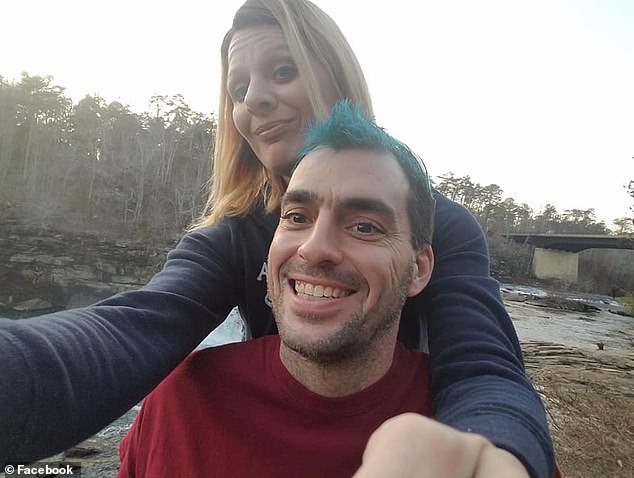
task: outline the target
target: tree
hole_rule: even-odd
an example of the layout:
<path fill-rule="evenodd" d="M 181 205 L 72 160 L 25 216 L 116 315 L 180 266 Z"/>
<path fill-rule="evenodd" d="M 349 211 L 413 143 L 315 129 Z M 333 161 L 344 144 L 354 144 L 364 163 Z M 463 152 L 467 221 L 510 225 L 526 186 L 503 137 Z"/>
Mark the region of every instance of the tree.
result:
<path fill-rule="evenodd" d="M 546 204 L 542 212 L 538 214 L 535 218 L 535 232 L 540 233 L 556 233 L 558 228 L 558 224 L 562 221 L 557 211 L 556 207 L 550 204 Z"/>
<path fill-rule="evenodd" d="M 633 200 L 634 200 L 634 180 L 630 180 L 629 182 L 625 187 L 628 193 Z M 630 206 L 630 210 L 634 213 L 634 203 Z M 634 159 L 634 156 L 631 158 Z M 634 218 L 631 220 L 634 221 Z"/>
<path fill-rule="evenodd" d="M 482 227 L 486 230 L 488 229 L 489 218 L 499 206 L 501 202 L 502 190 L 498 185 L 493 184 L 483 187 L 478 186 L 478 190 L 475 201 L 474 201 L 476 209 L 478 212 L 477 216 Z"/>
<path fill-rule="evenodd" d="M 460 191 L 460 186 L 461 178 L 456 178 L 454 173 L 450 172 L 442 176 L 437 177 L 442 181 L 439 183 L 434 183 L 434 187 L 442 194 L 450 199 L 455 201 Z"/>
<path fill-rule="evenodd" d="M 202 209 L 211 172 L 216 124 L 214 119 L 191 110 L 180 96 L 153 96 L 150 103 L 152 113 L 136 114 L 118 102 L 108 104 L 98 96 L 87 95 L 75 105 L 63 95 L 63 88 L 53 85 L 51 77 L 28 76 L 25 72 L 19 82 L 11 83 L 0 77 L 0 202 L 15 206 L 19 214 L 70 227 L 95 230 L 139 232 L 170 237 L 192 221 Z"/>
<path fill-rule="evenodd" d="M 100 164 L 105 131 L 105 123 L 107 104 L 101 97 L 86 95 L 74 108 L 72 137 L 76 167 L 73 196 L 77 205 L 92 205 L 96 182 L 99 183 L 98 175 L 104 172 L 104 168 L 99 168 Z"/>
<path fill-rule="evenodd" d="M 594 209 L 583 210 L 577 209 L 573 209 L 569 210 L 565 210 L 562 215 L 561 233 L 574 234 L 606 234 L 609 232 L 604 223 L 596 221 Z"/>
<path fill-rule="evenodd" d="M 41 215 L 52 214 L 62 194 L 57 188 L 59 178 L 68 166 L 66 160 L 70 146 L 69 141 L 71 122 L 72 102 L 63 95 L 63 88 L 52 84 L 52 77 L 33 76 L 23 73 L 18 83 L 0 82 L 0 173 L 0 186 L 2 197 L 8 200 L 29 204 L 31 211 Z"/>
<path fill-rule="evenodd" d="M 532 209 L 526 204 L 517 205 L 513 198 L 507 198 L 497 204 L 490 215 L 488 221 L 488 231 L 511 232 L 515 231 L 522 232 L 531 232 L 532 224 Z"/>
<path fill-rule="evenodd" d="M 14 140 L 17 133 L 16 114 L 19 102 L 16 88 L 0 76 L 0 199 L 8 200 L 12 198 L 13 191 L 7 178 L 11 169 L 16 168 L 19 163 L 13 156 Z"/>
<path fill-rule="evenodd" d="M 621 217 L 623 218 L 618 218 L 613 220 L 613 224 L 616 228 L 615 227 L 614 233 L 618 235 L 623 235 L 630 234 L 634 233 L 634 222 L 631 218 L 625 217 Z"/>

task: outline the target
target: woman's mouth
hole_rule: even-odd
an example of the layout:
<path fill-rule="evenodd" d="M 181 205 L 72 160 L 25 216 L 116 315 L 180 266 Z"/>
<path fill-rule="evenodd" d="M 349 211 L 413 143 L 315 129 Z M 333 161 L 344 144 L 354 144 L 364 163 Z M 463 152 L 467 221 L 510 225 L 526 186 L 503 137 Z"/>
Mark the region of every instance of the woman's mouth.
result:
<path fill-rule="evenodd" d="M 278 121 L 271 122 L 257 128 L 254 132 L 255 136 L 267 139 L 277 136 L 285 131 L 290 123 L 290 121 L 286 120 L 280 120 Z"/>

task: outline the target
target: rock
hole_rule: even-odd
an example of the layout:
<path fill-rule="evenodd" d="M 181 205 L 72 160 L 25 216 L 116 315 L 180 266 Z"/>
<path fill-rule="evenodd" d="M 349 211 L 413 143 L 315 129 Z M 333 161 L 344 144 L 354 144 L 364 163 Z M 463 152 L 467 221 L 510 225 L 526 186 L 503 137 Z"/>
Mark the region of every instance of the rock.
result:
<path fill-rule="evenodd" d="M 634 315 L 626 311 L 622 310 L 618 310 L 608 309 L 608 312 L 618 315 L 628 317 L 634 317 Z"/>
<path fill-rule="evenodd" d="M 531 304 L 540 307 L 545 307 L 562 310 L 582 312 L 596 312 L 600 310 L 598 307 L 578 300 L 555 296 L 540 297 L 532 296 L 530 302 Z"/>
<path fill-rule="evenodd" d="M 69 449 L 65 453 L 65 458 L 68 459 L 84 458 L 85 457 L 95 455 L 102 452 L 103 448 L 97 441 L 93 439 L 89 439 Z"/>
<path fill-rule="evenodd" d="M 44 300 L 37 298 L 27 300 L 19 303 L 12 307 L 14 310 L 20 312 L 29 312 L 40 311 L 49 309 L 54 308 L 52 304 Z"/>
<path fill-rule="evenodd" d="M 9 262 L 14 263 L 28 264 L 34 262 L 34 258 L 31 256 L 26 254 L 22 254 L 18 253 L 20 254 L 16 254 L 12 255 L 9 259 Z"/>
<path fill-rule="evenodd" d="M 13 304 L 20 304 L 15 310 L 20 316 L 48 308 L 46 304 L 22 303 L 37 298 L 46 301 L 54 309 L 66 308 L 70 305 L 87 305 L 88 300 L 72 297 L 78 293 L 92 297 L 103 298 L 121 291 L 142 286 L 159 270 L 169 249 L 174 245 L 170 242 L 163 244 L 149 240 L 127 241 L 103 238 L 95 234 L 76 232 L 57 232 L 36 226 L 25 225 L 0 219 L 0 262 L 3 266 L 0 270 L 0 300 L 6 304 L 9 314 L 14 311 L 6 297 L 13 295 Z"/>
<path fill-rule="evenodd" d="M 503 296 L 504 300 L 506 300 L 518 302 L 523 302 L 527 301 L 529 297 L 528 295 L 514 292 L 511 292 L 503 291 Z"/>

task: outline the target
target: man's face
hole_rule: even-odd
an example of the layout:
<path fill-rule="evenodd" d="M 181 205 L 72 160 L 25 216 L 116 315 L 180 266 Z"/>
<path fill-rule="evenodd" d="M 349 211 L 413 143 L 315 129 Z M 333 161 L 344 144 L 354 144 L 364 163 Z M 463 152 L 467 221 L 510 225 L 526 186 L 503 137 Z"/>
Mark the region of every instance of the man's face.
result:
<path fill-rule="evenodd" d="M 400 166 L 390 153 L 358 149 L 320 149 L 304 158 L 290 180 L 281 208 L 281 219 L 269 252 L 269 289 L 283 346 L 288 348 L 313 361 L 332 362 L 361 354 L 397 328 L 401 310 L 406 297 L 420 292 L 428 280 L 433 261 L 429 246 L 422 252 L 413 250 L 410 240 L 411 231 L 407 211 L 408 182 Z"/>

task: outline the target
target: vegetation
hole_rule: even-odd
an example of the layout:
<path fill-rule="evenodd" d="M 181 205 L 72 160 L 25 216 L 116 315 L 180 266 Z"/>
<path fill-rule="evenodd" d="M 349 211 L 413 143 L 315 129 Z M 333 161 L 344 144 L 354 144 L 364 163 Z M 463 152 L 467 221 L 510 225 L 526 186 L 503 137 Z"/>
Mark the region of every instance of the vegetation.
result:
<path fill-rule="evenodd" d="M 630 180 L 626 187 L 628 193 L 632 198 L 634 201 L 634 180 Z M 630 209 L 634 214 L 634 205 L 632 205 Z M 633 160 L 634 158 L 634 157 L 632 158 Z"/>
<path fill-rule="evenodd" d="M 628 296 L 624 296 L 619 299 L 621 303 L 622 303 L 628 307 L 630 315 L 634 316 L 634 291 L 632 294 Z"/>
<path fill-rule="evenodd" d="M 536 213 L 526 204 L 517 204 L 513 198 L 502 199 L 503 190 L 496 184 L 485 186 L 473 182 L 469 176 L 457 177 L 451 173 L 438 177 L 439 181 L 434 183 L 435 188 L 448 197 L 466 206 L 475 216 L 484 230 L 491 234 L 510 232 L 536 233 L 583 234 L 626 234 L 634 232 L 634 226 L 630 218 L 618 218 L 613 221 L 614 230 L 610 230 L 603 221 L 597 222 L 593 209 L 583 210 L 577 209 L 565 210 L 560 214 L 554 205 L 547 204 L 542 211 Z M 631 185 L 634 189 L 634 180 Z"/>
<path fill-rule="evenodd" d="M 152 113 L 134 114 L 128 107 L 117 102 L 108 104 L 99 96 L 87 96 L 75 105 L 65 96 L 63 88 L 53 85 L 51 77 L 30 76 L 23 74 L 19 83 L 9 83 L 0 76 L 0 204 L 4 210 L 45 223 L 70 228 L 169 235 L 173 232 L 180 232 L 200 211 L 210 173 L 215 121 L 189 109 L 181 97 L 153 96 L 149 103 Z"/>
<path fill-rule="evenodd" d="M 19 82 L 9 82 L 0 78 L 0 209 L 43 224 L 52 223 L 57 227 L 115 233 L 166 239 L 180 233 L 201 211 L 210 175 L 216 124 L 214 119 L 193 111 L 185 104 L 181 96 L 153 96 L 149 102 L 149 113 L 136 114 L 118 102 L 107 103 L 98 96 L 87 96 L 75 105 L 64 94 L 64 89 L 53 84 L 52 77 L 30 76 L 24 72 Z M 535 213 L 527 204 L 517 204 L 513 198 L 502 198 L 503 190 L 496 184 L 484 186 L 473 182 L 469 176 L 457 177 L 450 173 L 437 178 L 435 186 L 439 191 L 468 207 L 491 237 L 508 232 L 607 234 L 611 232 L 624 234 L 633 232 L 632 219 L 616 218 L 612 232 L 603 222 L 597 222 L 593 209 L 558 211 L 552 204 Z M 634 200 L 634 180 L 627 187 Z"/>

